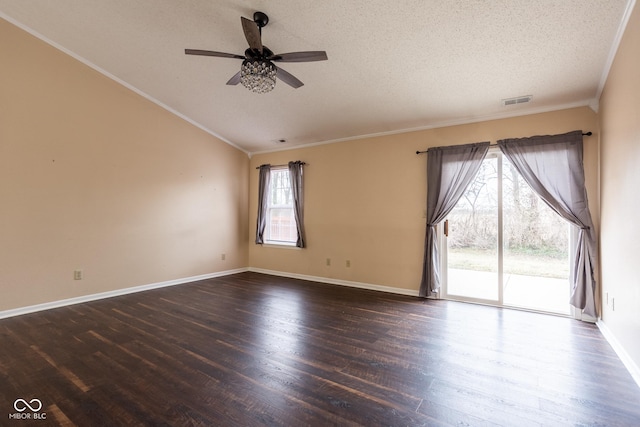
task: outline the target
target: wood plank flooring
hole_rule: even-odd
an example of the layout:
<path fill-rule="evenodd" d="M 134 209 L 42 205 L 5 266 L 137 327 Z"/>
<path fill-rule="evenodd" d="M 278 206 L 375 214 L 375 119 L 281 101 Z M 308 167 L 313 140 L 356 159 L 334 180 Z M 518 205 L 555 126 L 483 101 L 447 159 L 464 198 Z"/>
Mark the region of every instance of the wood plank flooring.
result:
<path fill-rule="evenodd" d="M 595 326 L 566 318 L 445 301 L 434 301 L 251 273 L 240 274 L 0 320 L 0 425 L 157 426 L 631 426 L 640 426 L 640 389 Z M 40 399 L 45 420 L 15 419 L 15 400 Z M 28 407 L 21 414 L 33 415 Z"/>

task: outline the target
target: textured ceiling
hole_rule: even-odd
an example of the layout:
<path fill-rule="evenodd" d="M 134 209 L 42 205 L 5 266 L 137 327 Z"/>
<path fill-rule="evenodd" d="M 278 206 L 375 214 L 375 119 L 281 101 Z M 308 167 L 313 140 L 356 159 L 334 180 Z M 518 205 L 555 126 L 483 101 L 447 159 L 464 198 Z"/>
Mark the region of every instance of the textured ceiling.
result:
<path fill-rule="evenodd" d="M 633 0 L 382 0 L 267 1 L 219 0 L 0 0 L 0 16 L 18 25 L 120 81 L 230 143 L 252 153 L 302 145 L 539 112 L 582 105 L 595 106 L 625 15 Z M 296 90 L 279 81 L 274 91 L 263 95 L 253 94 L 241 86 L 226 86 L 226 81 L 239 70 L 241 60 L 185 55 L 184 48 L 212 50 L 242 54 L 247 47 L 239 16 L 250 18 L 257 9 L 268 14 L 271 22 L 263 30 L 263 43 L 277 53 L 312 50 L 326 50 L 329 61 L 279 64 L 306 84 Z M 508 107 L 501 106 L 500 99 L 533 94 L 532 103 Z"/>

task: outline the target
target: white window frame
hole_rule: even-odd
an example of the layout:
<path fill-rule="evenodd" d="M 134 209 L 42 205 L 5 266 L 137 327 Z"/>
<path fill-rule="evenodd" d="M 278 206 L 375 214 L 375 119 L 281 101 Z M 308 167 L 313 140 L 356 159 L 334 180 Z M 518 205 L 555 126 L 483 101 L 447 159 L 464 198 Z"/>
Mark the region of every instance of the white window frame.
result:
<path fill-rule="evenodd" d="M 264 244 L 270 246 L 291 247 L 296 248 L 297 237 L 297 226 L 295 236 L 292 241 L 286 240 L 275 240 L 271 238 L 272 224 L 272 210 L 277 209 L 291 209 L 291 217 L 295 227 L 296 221 L 293 204 L 293 196 L 291 196 L 291 204 L 281 204 L 275 205 L 272 200 L 273 190 L 272 185 L 276 184 L 275 174 L 286 172 L 289 177 L 289 183 L 290 181 L 290 175 L 287 167 L 275 167 L 271 169 L 271 177 L 268 192 L 266 218 L 266 224 L 264 236 Z"/>

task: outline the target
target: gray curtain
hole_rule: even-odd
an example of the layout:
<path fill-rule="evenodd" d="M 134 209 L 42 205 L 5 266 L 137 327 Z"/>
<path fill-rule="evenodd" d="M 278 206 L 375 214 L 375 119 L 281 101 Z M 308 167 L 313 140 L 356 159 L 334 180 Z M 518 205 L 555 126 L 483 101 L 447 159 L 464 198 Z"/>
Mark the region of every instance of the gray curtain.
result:
<path fill-rule="evenodd" d="M 580 229 L 575 250 L 575 263 L 572 270 L 571 279 L 572 291 L 570 301 L 571 305 L 582 310 L 590 316 L 597 317 L 595 298 L 596 282 L 594 278 L 594 268 L 597 257 L 596 236 L 589 209 L 585 184 L 583 161 L 583 140 L 582 131 L 575 131 L 564 134 L 548 136 L 536 136 L 528 138 L 498 140 L 500 149 L 533 190 L 556 212 L 563 218 Z"/>
<path fill-rule="evenodd" d="M 435 227 L 438 223 L 442 222 L 455 206 L 464 193 L 468 186 L 475 177 L 489 149 L 489 142 L 444 147 L 437 147 L 429 149 L 427 153 L 427 209 L 425 247 L 422 278 L 419 295 L 425 297 L 433 294 L 438 291 L 441 282 L 440 275 L 440 258 L 438 250 Z"/>
<path fill-rule="evenodd" d="M 258 206 L 256 232 L 255 244 L 264 244 L 264 233 L 266 225 L 266 219 L 268 204 L 268 196 L 270 177 L 270 171 L 271 167 L 268 163 L 259 167 Z"/>
<path fill-rule="evenodd" d="M 300 161 L 288 162 L 288 168 L 290 175 L 290 180 L 293 196 L 294 215 L 295 215 L 297 230 L 297 239 L 296 246 L 303 249 L 306 245 L 306 241 L 304 229 L 304 209 L 303 186 L 303 167 L 304 163 Z"/>

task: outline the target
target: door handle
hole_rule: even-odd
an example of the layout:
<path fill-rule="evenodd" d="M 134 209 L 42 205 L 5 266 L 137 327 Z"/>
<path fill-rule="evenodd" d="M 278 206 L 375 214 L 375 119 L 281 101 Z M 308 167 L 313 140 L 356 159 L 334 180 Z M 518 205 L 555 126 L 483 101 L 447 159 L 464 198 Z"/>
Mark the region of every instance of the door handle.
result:
<path fill-rule="evenodd" d="M 444 233 L 447 238 L 449 235 L 449 221 L 447 220 L 445 220 L 444 225 Z"/>

